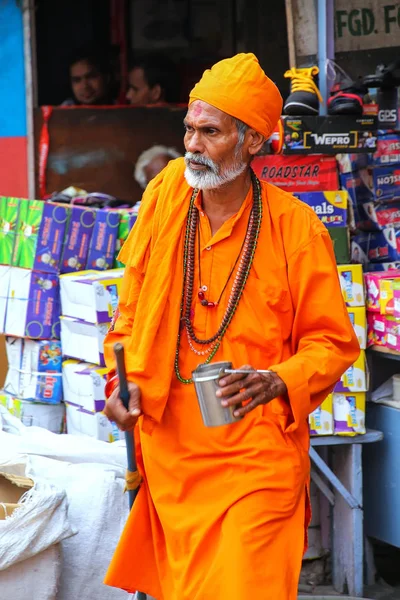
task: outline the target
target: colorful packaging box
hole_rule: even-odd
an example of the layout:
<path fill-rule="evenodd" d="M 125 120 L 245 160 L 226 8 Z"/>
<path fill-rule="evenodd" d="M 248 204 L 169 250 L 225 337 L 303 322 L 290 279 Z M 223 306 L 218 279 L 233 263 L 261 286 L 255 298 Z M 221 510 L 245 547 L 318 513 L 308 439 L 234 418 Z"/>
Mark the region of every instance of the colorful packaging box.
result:
<path fill-rule="evenodd" d="M 366 302 L 367 309 L 370 311 L 381 312 L 381 282 L 387 279 L 391 280 L 396 278 L 399 276 L 399 272 L 395 270 L 388 270 L 390 271 L 378 272 L 369 272 L 364 275 L 367 295 Z"/>
<path fill-rule="evenodd" d="M 366 395 L 363 391 L 358 393 L 333 393 L 334 435 L 353 436 L 366 433 L 365 422 Z"/>
<path fill-rule="evenodd" d="M 354 364 L 348 368 L 341 378 L 336 384 L 334 388 L 334 393 L 339 392 L 343 393 L 352 392 L 364 392 L 368 391 L 368 387 L 369 379 L 365 351 L 362 350 L 358 358 Z"/>
<path fill-rule="evenodd" d="M 5 323 L 7 308 L 11 275 L 11 267 L 4 265 L 0 265 L 0 334 L 3 334 L 5 331 Z"/>
<path fill-rule="evenodd" d="M 326 191 L 338 189 L 338 179 L 336 162 L 335 158 L 321 155 L 301 155 L 297 156 L 277 155 L 256 156 L 252 163 L 252 167 L 259 178 L 275 185 L 290 192 L 317 191 Z"/>
<path fill-rule="evenodd" d="M 377 149 L 373 156 L 373 166 L 383 166 L 396 164 L 400 164 L 400 134 L 388 131 L 378 131 Z"/>
<path fill-rule="evenodd" d="M 104 340 L 109 328 L 109 324 L 99 324 L 89 323 L 84 321 L 63 316 L 61 319 L 61 341 L 64 356 L 88 362 L 105 367 L 104 358 Z"/>
<path fill-rule="evenodd" d="M 65 410 L 64 404 L 48 405 L 50 404 L 22 400 L 11 395 L 0 393 L 0 404 L 7 408 L 11 414 L 19 419 L 26 426 L 32 426 L 41 427 L 53 433 L 58 434 L 62 433 L 64 428 Z"/>
<path fill-rule="evenodd" d="M 393 261 L 395 262 L 379 263 L 369 263 L 366 267 L 366 271 L 369 272 L 380 272 L 392 270 L 396 270 L 394 269 L 400 270 L 400 261 Z"/>
<path fill-rule="evenodd" d="M 321 221 L 328 227 L 345 227 L 348 222 L 348 193 L 344 190 L 340 191 L 312 192 L 295 192 L 295 196 L 312 208 Z"/>
<path fill-rule="evenodd" d="M 339 168 L 340 173 L 353 173 L 363 169 L 368 168 L 371 164 L 371 155 L 368 153 L 360 153 L 358 154 L 337 154 L 336 158 Z"/>
<path fill-rule="evenodd" d="M 63 362 L 62 372 L 64 395 L 64 400 L 69 403 L 90 412 L 101 412 L 105 406 L 105 387 L 107 372 L 107 368 L 102 368 L 92 364 L 74 360 L 67 360 Z"/>
<path fill-rule="evenodd" d="M 380 313 L 368 311 L 367 314 L 367 346 L 370 347 L 371 345 L 386 346 L 386 323 L 387 319 L 385 315 L 381 315 Z"/>
<path fill-rule="evenodd" d="M 393 290 L 394 306 L 393 315 L 396 319 L 400 319 L 400 280 L 396 279 L 393 284 Z"/>
<path fill-rule="evenodd" d="M 13 261 L 13 265 L 23 268 L 33 269 L 36 254 L 36 250 L 38 242 L 38 236 L 41 224 L 45 202 L 38 200 L 20 200 L 20 207 L 17 230 L 17 237 L 14 249 Z"/>
<path fill-rule="evenodd" d="M 350 240 L 349 229 L 346 227 L 329 227 L 328 232 L 331 238 L 333 244 L 336 261 L 337 264 L 348 264 L 350 261 Z"/>
<path fill-rule="evenodd" d="M 395 201 L 400 202 L 400 165 L 391 165 L 384 167 L 375 167 L 373 170 L 373 178 L 374 192 L 377 199 L 381 202 L 386 202 Z"/>
<path fill-rule="evenodd" d="M 11 272 L 5 324 L 5 334 L 17 337 L 27 337 L 35 339 L 59 339 L 60 329 L 59 321 L 60 313 L 59 290 L 59 281 L 56 275 L 14 267 L 12 267 Z"/>
<path fill-rule="evenodd" d="M 96 214 L 96 210 L 92 209 L 87 209 L 79 206 L 75 206 L 70 209 L 68 225 L 66 231 L 66 236 L 60 269 L 60 273 L 67 273 L 81 271 L 85 268 L 86 264 L 91 240 L 95 223 Z"/>
<path fill-rule="evenodd" d="M 350 320 L 352 324 L 359 343 L 361 350 L 365 350 L 367 346 L 367 320 L 365 307 L 347 307 L 347 311 L 349 315 Z"/>
<path fill-rule="evenodd" d="M 71 317 L 85 321 L 89 323 L 110 323 L 113 315 L 118 303 L 118 299 L 122 283 L 124 269 L 116 269 L 108 271 L 100 272 L 90 271 L 73 274 L 64 275 L 60 277 L 61 299 L 62 312 L 63 316 Z"/>
<path fill-rule="evenodd" d="M 386 347 L 390 349 L 395 351 L 400 352 L 400 320 L 394 317 L 386 317 L 386 323 L 385 321 L 386 331 Z"/>
<path fill-rule="evenodd" d="M 339 265 L 337 266 L 341 288 L 344 300 L 347 306 L 354 307 L 361 306 L 365 306 L 364 282 L 362 265 Z"/>
<path fill-rule="evenodd" d="M 6 340 L 6 350 L 8 366 L 8 369 L 4 385 L 5 392 L 14 396 L 20 396 L 20 383 L 22 359 L 23 347 L 23 339 L 19 338 L 8 337 Z"/>
<path fill-rule="evenodd" d="M 66 229 L 68 218 L 69 208 L 63 205 L 47 202 L 44 205 L 42 219 L 40 225 L 33 266 L 35 270 L 52 273 L 58 273 L 60 268 L 60 263 L 63 250 Z"/>
<path fill-rule="evenodd" d="M 347 191 L 353 204 L 368 202 L 374 200 L 373 185 L 372 175 L 370 169 L 364 169 L 354 173 L 344 173 L 340 174 L 340 185 L 342 189 Z"/>
<path fill-rule="evenodd" d="M 119 217 L 118 213 L 114 211 L 98 209 L 96 212 L 95 222 L 86 265 L 86 269 L 95 269 L 104 271 L 113 267 L 119 224 Z"/>
<path fill-rule="evenodd" d="M 19 199 L 10 197 L 0 197 L 0 265 L 11 265 L 13 256 L 17 228 L 19 208 Z"/>
<path fill-rule="evenodd" d="M 380 204 L 373 202 L 363 203 L 362 207 L 364 214 L 364 220 L 357 223 L 358 228 L 362 225 L 363 229 L 374 230 L 382 230 L 388 227 L 392 226 L 396 229 L 400 228 L 400 202 L 394 202 L 387 204 Z"/>
<path fill-rule="evenodd" d="M 91 412 L 77 406 L 66 403 L 66 414 L 67 432 L 69 435 L 88 436 L 104 442 L 113 442 L 123 439 L 123 432 L 119 431 L 115 423 L 112 423 L 102 412 Z"/>
<path fill-rule="evenodd" d="M 384 279 L 380 281 L 380 311 L 382 315 L 386 315 L 391 316 L 394 312 L 394 286 L 397 281 L 399 283 L 400 271 L 396 279 Z"/>
<path fill-rule="evenodd" d="M 333 396 L 331 393 L 319 407 L 312 412 L 309 416 L 309 422 L 310 434 L 311 436 L 328 435 L 333 435 L 334 431 L 333 410 Z"/>
<path fill-rule="evenodd" d="M 125 212 L 120 212 L 120 218 L 118 232 L 118 236 L 116 244 L 115 255 L 115 268 L 121 268 L 125 266 L 118 260 L 118 256 L 121 249 L 131 230 L 137 219 L 137 212 Z"/>
<path fill-rule="evenodd" d="M 378 232 L 367 233 L 356 235 L 352 241 L 352 260 L 356 260 L 356 256 L 353 256 L 354 248 L 356 248 L 361 257 L 366 257 L 368 261 L 375 262 L 387 262 L 400 260 L 400 230 L 390 227 L 388 227 L 383 230 Z"/>

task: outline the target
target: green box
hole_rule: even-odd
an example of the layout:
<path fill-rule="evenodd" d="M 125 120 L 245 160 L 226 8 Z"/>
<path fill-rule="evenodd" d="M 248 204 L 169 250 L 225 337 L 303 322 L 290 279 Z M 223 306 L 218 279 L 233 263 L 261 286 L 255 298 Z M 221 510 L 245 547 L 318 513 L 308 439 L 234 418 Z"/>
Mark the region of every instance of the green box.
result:
<path fill-rule="evenodd" d="M 335 255 L 336 260 L 337 264 L 349 264 L 350 260 L 350 240 L 349 229 L 346 227 L 331 227 L 327 228 L 333 243 Z"/>
<path fill-rule="evenodd" d="M 38 235 L 42 218 L 44 206 L 44 202 L 40 200 L 21 200 L 20 207 L 17 230 L 17 237 L 14 249 L 13 264 L 19 267 L 32 269 L 34 264 L 38 239 Z"/>
<path fill-rule="evenodd" d="M 15 245 L 19 208 L 20 201 L 16 198 L 10 197 L 0 197 L 0 264 L 5 265 L 12 265 L 13 254 Z"/>

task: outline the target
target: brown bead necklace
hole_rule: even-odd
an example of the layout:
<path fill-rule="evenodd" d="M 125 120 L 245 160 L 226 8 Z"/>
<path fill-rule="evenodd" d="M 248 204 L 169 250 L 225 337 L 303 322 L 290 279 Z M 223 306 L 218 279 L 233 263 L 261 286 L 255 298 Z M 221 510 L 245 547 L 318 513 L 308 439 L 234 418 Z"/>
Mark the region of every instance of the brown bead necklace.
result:
<path fill-rule="evenodd" d="M 187 379 L 181 376 L 179 365 L 179 356 L 181 333 L 185 329 L 191 351 L 200 356 L 207 356 L 204 364 L 208 364 L 214 357 L 231 322 L 236 311 L 249 275 L 256 249 L 262 220 L 262 199 L 260 182 L 251 169 L 251 175 L 253 190 L 253 202 L 246 233 L 240 252 L 217 303 L 210 303 L 198 294 L 199 299 L 204 306 L 203 301 L 207 302 L 207 307 L 212 308 L 219 303 L 237 265 L 237 268 L 224 316 L 216 333 L 210 338 L 202 340 L 195 335 L 191 316 L 194 282 L 196 232 L 198 228 L 199 214 L 198 210 L 194 205 L 198 190 L 194 189 L 190 202 L 186 226 L 183 263 L 183 285 L 180 310 L 180 327 L 178 332 L 175 359 L 175 372 L 179 381 L 184 384 L 189 384 L 193 382 L 191 378 Z M 202 349 L 197 349 L 194 344 L 199 345 Z"/>

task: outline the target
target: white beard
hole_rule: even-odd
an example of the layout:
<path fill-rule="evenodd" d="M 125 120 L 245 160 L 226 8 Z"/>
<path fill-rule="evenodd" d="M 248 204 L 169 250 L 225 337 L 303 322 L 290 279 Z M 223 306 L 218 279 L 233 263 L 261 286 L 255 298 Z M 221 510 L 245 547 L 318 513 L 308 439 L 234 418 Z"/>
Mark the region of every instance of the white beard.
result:
<path fill-rule="evenodd" d="M 210 159 L 206 159 L 202 157 L 198 157 L 188 152 L 185 154 L 186 168 L 184 174 L 186 181 L 192 188 L 196 188 L 202 190 L 215 189 L 233 181 L 238 177 L 246 170 L 248 165 L 240 159 L 236 158 L 232 165 L 221 172 L 219 166 Z M 197 160 L 208 167 L 208 169 L 202 171 L 194 170 L 188 165 L 189 160 Z"/>

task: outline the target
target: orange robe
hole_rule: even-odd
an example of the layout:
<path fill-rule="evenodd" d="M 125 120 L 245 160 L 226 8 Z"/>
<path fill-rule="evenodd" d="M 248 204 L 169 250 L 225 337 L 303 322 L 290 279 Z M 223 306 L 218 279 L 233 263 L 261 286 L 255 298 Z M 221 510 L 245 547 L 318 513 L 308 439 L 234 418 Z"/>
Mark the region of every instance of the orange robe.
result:
<path fill-rule="evenodd" d="M 138 465 L 144 480 L 109 569 L 105 583 L 132 592 L 139 589 L 161 600 L 295 600 L 308 520 L 309 438 L 307 415 L 322 402 L 344 370 L 354 362 L 360 350 L 343 302 L 330 237 L 311 209 L 291 195 L 262 182 L 263 208 L 262 225 L 254 261 L 240 304 L 214 360 L 230 360 L 236 368 L 247 363 L 258 369 L 270 368 L 279 374 L 288 387 L 288 398 L 278 398 L 256 409 L 236 424 L 209 429 L 203 426 L 193 385 L 180 384 L 173 371 L 182 284 L 182 257 L 185 220 L 192 191 L 183 179 L 184 160 L 174 161 L 152 182 L 145 193 L 138 220 L 120 255 L 126 267 L 117 323 L 106 339 L 106 362 L 113 371 L 112 345 L 118 340 L 125 344 L 128 377 L 141 387 L 143 413 L 136 429 Z M 208 286 L 207 298 L 217 300 L 239 252 L 245 234 L 252 201 L 251 189 L 241 208 L 213 237 L 207 216 L 200 213 L 202 282 Z M 193 300 L 194 328 L 199 337 L 211 337 L 221 322 L 231 286 L 227 287 L 219 306 L 211 310 L 201 306 L 196 294 Z M 180 352 L 180 371 L 186 378 L 203 359 L 192 352 L 184 334 Z M 199 287 L 196 263 L 195 290 Z"/>

